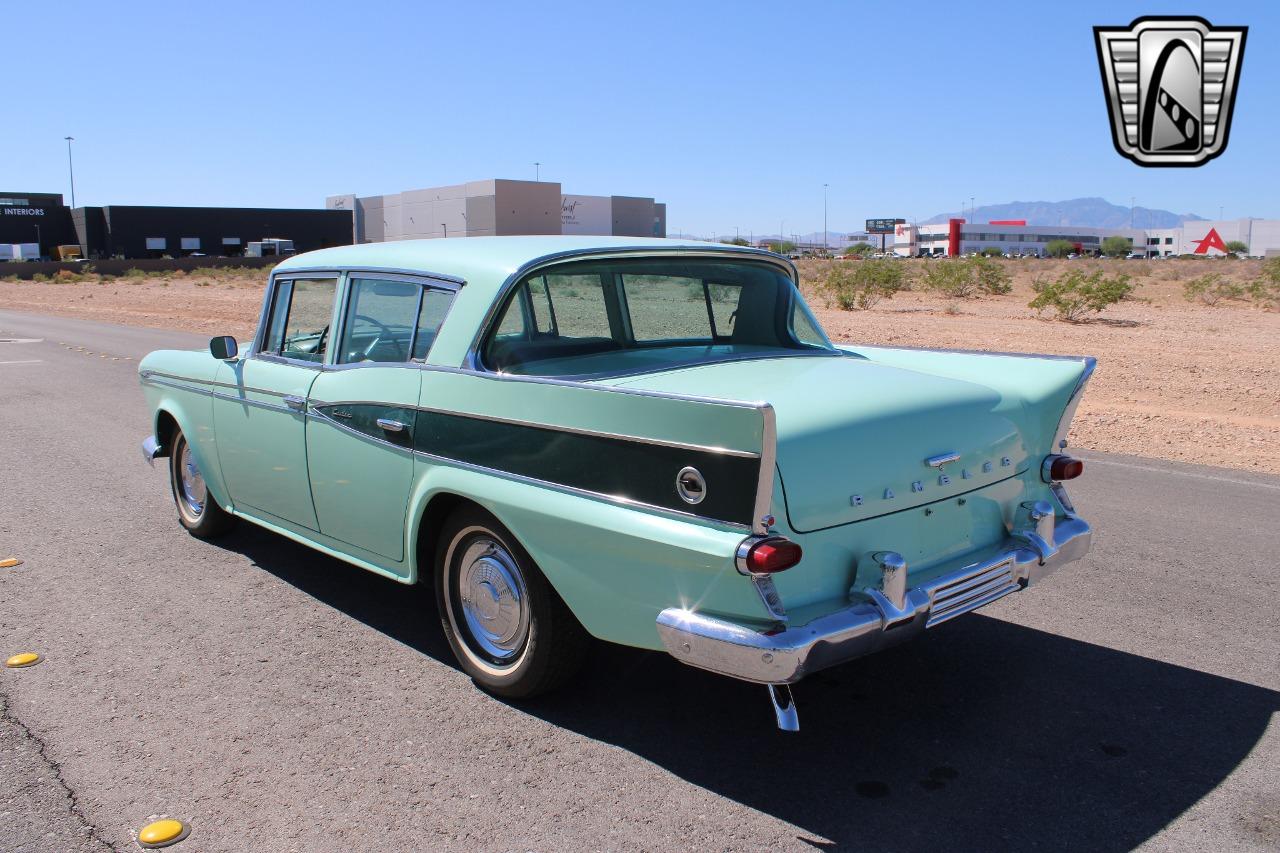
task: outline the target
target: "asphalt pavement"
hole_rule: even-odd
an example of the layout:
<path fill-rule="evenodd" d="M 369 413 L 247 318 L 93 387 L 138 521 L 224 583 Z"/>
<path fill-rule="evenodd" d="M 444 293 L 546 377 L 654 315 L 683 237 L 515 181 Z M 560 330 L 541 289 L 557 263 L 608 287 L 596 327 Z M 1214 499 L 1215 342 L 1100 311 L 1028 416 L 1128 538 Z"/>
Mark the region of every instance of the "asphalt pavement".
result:
<path fill-rule="evenodd" d="M 196 336 L 0 311 L 0 553 L 26 562 L 0 572 L 0 657 L 30 649 L 47 658 L 30 669 L 0 669 L 0 849 L 20 851 L 134 850 L 133 833 L 155 815 L 177 816 L 192 826 L 176 851 L 525 850 L 1128 850 L 1276 850 L 1280 845 L 1280 477 L 1086 452 L 1087 472 L 1070 491 L 1097 531 L 1092 555 L 1037 587 L 929 632 L 918 641 L 813 677 L 796 687 L 801 733 L 777 732 L 763 689 L 688 669 L 661 654 L 601 646 L 583 677 L 561 693 L 529 704 L 506 703 L 480 693 L 454 665 L 436 621 L 430 590 L 399 586 L 246 524 L 215 544 L 195 540 L 178 527 L 163 468 L 145 465 L 137 447 L 151 427 L 136 377 L 137 358 L 156 346 L 203 346 Z"/>

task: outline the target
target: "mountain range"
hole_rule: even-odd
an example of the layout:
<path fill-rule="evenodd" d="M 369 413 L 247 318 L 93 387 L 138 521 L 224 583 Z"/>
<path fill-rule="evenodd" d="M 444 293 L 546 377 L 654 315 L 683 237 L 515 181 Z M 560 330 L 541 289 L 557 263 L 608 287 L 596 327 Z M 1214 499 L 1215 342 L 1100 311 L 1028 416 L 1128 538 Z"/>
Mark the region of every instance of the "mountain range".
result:
<path fill-rule="evenodd" d="M 1167 210 L 1117 205 L 1097 196 L 1056 202 L 1040 201 L 1017 201 L 1000 204 L 978 206 L 972 211 L 941 213 L 923 222 L 928 223 L 946 222 L 951 217 L 963 218 L 972 222 L 987 222 L 993 220 L 1026 220 L 1028 225 L 1056 226 L 1063 225 L 1103 228 L 1123 228 L 1132 226 L 1139 228 L 1173 228 L 1188 220 L 1198 220 L 1204 217 L 1191 213 L 1178 214 Z"/>

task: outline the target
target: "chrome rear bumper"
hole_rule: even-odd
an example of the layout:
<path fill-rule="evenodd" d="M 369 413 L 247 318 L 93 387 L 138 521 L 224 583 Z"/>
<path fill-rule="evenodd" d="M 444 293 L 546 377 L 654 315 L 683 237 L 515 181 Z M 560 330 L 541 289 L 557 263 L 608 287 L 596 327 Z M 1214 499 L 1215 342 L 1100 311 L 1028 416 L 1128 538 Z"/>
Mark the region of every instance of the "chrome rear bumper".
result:
<path fill-rule="evenodd" d="M 974 610 L 1037 581 L 1089 552 L 1092 528 L 1074 515 L 1053 520 L 1052 515 L 1036 531 L 1016 533 L 981 561 L 947 573 L 912 589 L 867 589 L 854 604 L 806 623 L 769 632 L 688 610 L 670 607 L 659 614 L 656 627 L 667 651 L 683 663 L 760 684 L 790 684 L 814 672 L 899 643 L 951 618 Z"/>

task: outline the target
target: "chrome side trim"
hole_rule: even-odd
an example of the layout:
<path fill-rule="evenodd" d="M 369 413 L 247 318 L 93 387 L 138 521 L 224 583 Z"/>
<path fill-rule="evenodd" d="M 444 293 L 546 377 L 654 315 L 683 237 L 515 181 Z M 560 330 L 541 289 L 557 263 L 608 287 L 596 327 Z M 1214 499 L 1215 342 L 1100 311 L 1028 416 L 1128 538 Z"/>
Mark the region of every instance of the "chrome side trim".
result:
<path fill-rule="evenodd" d="M 627 441 L 637 443 L 753 459 L 761 457 L 761 453 L 716 446 L 637 436 L 627 434 L 556 425 L 491 415 L 421 406 L 406 406 L 420 411 L 471 418 L 499 423 L 545 429 L 560 432 Z M 355 401 L 340 401 L 334 405 L 355 405 Z"/>
<path fill-rule="evenodd" d="M 1086 357 L 1084 369 L 1058 423 L 1054 438 L 1053 447 L 1054 452 L 1063 449 L 1067 446 L 1066 437 L 1086 386 L 1096 369 L 1097 363 L 1096 358 Z"/>
<path fill-rule="evenodd" d="M 666 650 L 680 662 L 725 675 L 763 684 L 792 684 L 806 675 L 891 646 L 961 614 L 975 610 L 1010 593 L 1036 583 L 1059 568 L 1084 556 L 1089 550 L 1092 532 L 1088 524 L 1075 516 L 1061 518 L 1054 533 L 1055 556 L 1043 565 L 1036 554 L 1013 539 L 988 552 L 984 559 L 952 570 L 906 592 L 898 621 L 881 609 L 866 591 L 856 590 L 852 604 L 785 629 L 748 625 L 682 608 L 665 608 L 656 619 L 657 630 Z"/>
<path fill-rule="evenodd" d="M 293 414 L 300 414 L 302 413 L 283 405 L 277 405 L 234 395 L 220 393 L 209 389 L 193 386 L 156 378 L 152 376 L 141 380 L 150 383 L 209 396 L 214 398 L 273 411 L 278 411 Z"/>
<path fill-rule="evenodd" d="M 767 535 L 773 522 L 773 517 L 770 512 L 773 501 L 773 489 L 776 461 L 777 432 L 776 427 L 776 414 L 772 405 L 767 403 L 759 403 L 762 419 L 762 445 L 756 495 L 751 528 L 754 534 Z"/>

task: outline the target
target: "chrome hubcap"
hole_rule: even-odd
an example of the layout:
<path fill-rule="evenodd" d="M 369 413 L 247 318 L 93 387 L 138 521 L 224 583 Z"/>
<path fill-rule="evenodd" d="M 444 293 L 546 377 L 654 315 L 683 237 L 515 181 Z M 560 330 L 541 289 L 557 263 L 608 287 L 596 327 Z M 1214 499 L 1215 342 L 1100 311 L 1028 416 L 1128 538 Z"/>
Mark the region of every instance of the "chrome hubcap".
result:
<path fill-rule="evenodd" d="M 204 479 L 190 451 L 189 445 L 184 442 L 178 462 L 180 483 L 180 495 L 188 510 L 193 516 L 199 516 L 203 511 L 207 495 L 207 490 Z"/>
<path fill-rule="evenodd" d="M 497 540 L 482 536 L 473 541 L 465 550 L 459 562 L 458 593 L 467 631 L 479 651 L 496 663 L 505 663 L 517 657 L 524 647 L 529 629 L 530 613 L 523 576 L 513 556 Z"/>

